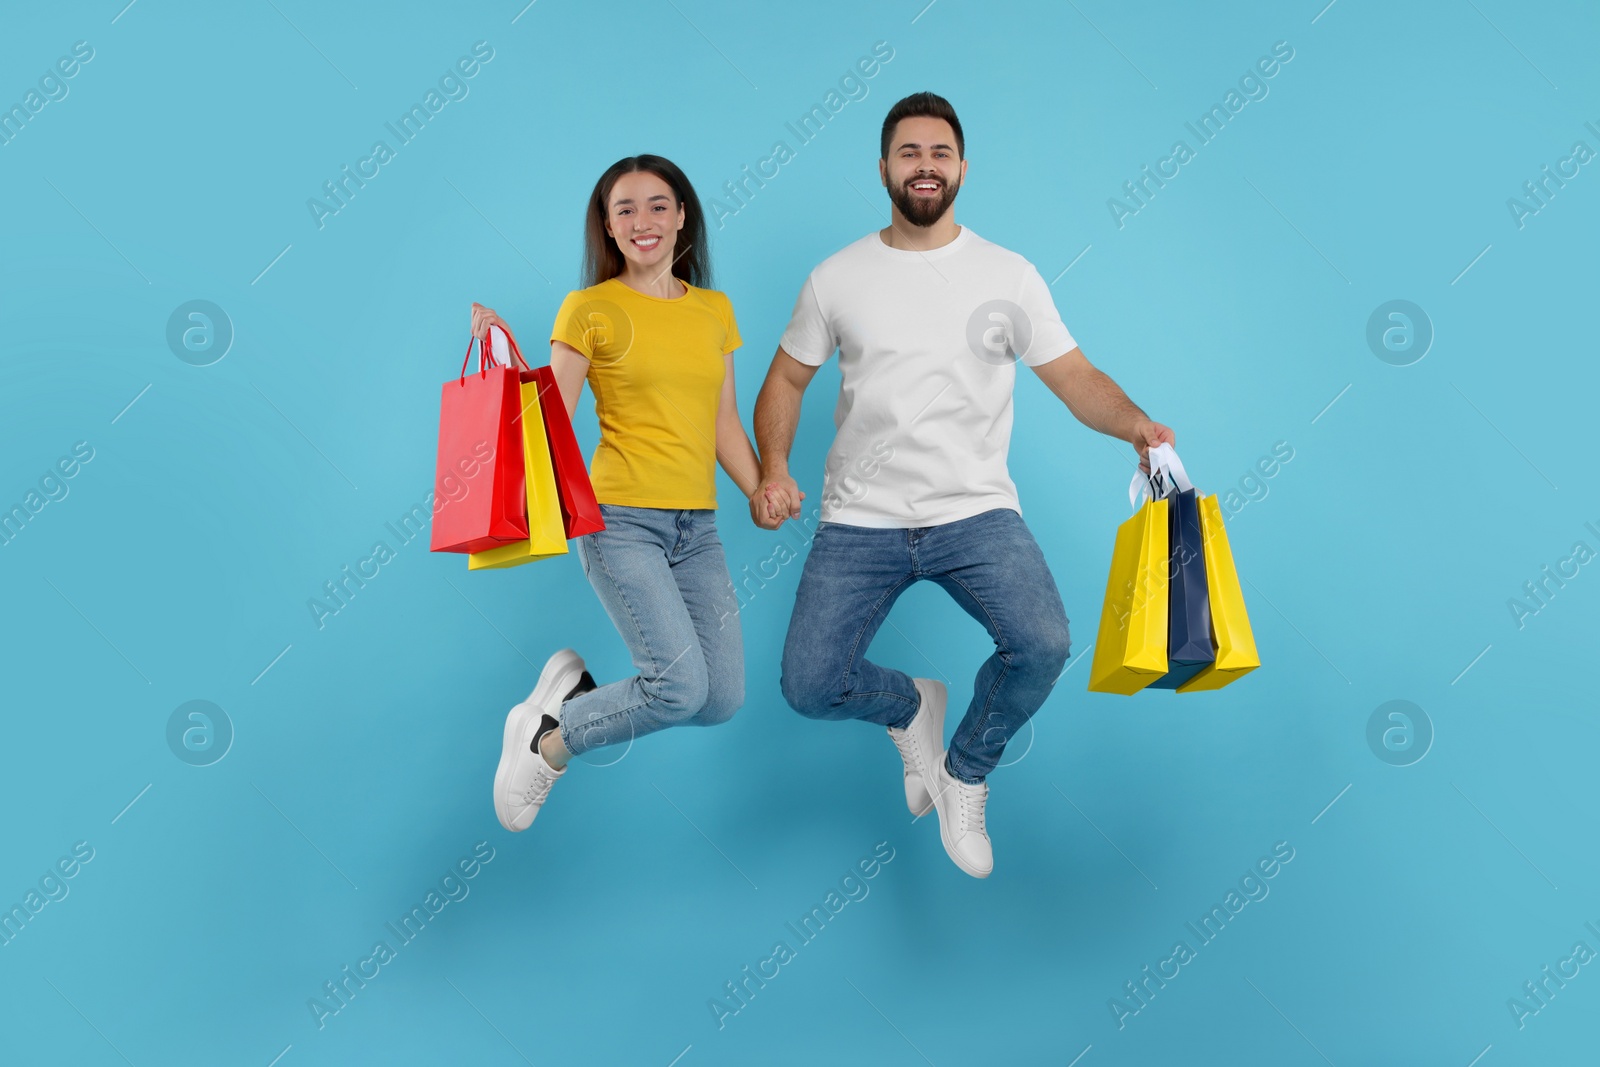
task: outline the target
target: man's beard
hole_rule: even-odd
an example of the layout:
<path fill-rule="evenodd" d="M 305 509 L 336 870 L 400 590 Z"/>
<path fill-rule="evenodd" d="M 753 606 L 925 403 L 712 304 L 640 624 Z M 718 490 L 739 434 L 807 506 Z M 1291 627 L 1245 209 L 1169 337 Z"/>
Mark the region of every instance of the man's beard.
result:
<path fill-rule="evenodd" d="M 959 191 L 959 185 L 952 186 L 938 178 L 932 180 L 939 181 L 941 188 L 940 195 L 934 198 L 918 197 L 911 192 L 910 186 L 917 181 L 925 181 L 930 179 L 923 177 L 909 179 L 898 187 L 890 189 L 891 200 L 904 218 L 913 225 L 923 228 L 929 227 L 938 221 L 951 206 Z"/>

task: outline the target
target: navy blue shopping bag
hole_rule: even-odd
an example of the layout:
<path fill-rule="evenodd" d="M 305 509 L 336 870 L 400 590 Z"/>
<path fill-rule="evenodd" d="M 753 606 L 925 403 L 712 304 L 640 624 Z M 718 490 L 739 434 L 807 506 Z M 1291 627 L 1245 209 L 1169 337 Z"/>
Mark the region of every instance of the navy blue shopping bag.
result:
<path fill-rule="evenodd" d="M 1169 496 L 1169 606 L 1168 673 L 1150 684 L 1148 688 L 1175 689 L 1215 661 L 1215 648 L 1211 633 L 1211 616 L 1197 491 L 1188 487 Z"/>

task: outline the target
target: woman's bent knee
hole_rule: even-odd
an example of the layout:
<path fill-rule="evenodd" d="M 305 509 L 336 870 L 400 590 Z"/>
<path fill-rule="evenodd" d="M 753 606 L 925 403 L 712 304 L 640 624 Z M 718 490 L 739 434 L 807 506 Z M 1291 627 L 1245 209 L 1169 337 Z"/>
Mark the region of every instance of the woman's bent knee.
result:
<path fill-rule="evenodd" d="M 681 662 L 658 679 L 642 679 L 649 709 L 663 721 L 674 724 L 684 722 L 696 716 L 706 707 L 710 694 L 709 684 L 704 671 L 688 671 Z"/>
<path fill-rule="evenodd" d="M 745 696 L 742 681 L 735 685 L 724 685 L 711 687 L 705 704 L 690 721 L 695 724 L 704 726 L 719 725 L 730 720 L 737 711 L 744 705 Z"/>

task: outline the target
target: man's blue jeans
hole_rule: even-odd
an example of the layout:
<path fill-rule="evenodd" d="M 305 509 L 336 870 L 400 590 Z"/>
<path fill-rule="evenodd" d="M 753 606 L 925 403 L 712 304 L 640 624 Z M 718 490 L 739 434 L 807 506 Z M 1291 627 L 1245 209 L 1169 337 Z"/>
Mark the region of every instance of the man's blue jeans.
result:
<path fill-rule="evenodd" d="M 860 719 L 883 726 L 906 727 L 914 716 L 920 699 L 908 674 L 867 661 L 864 654 L 895 600 L 913 581 L 930 580 L 942 586 L 963 609 L 982 624 L 995 642 L 995 651 L 979 669 L 969 705 L 950 742 L 947 761 L 951 772 L 963 781 L 980 782 L 997 765 L 1007 743 L 1046 700 L 1070 653 L 1068 619 L 1046 559 L 1017 511 L 1001 508 L 933 527 L 881 529 L 825 522 L 818 525 L 803 571 L 783 653 L 781 685 L 785 700 L 801 714 L 817 719 Z"/>
<path fill-rule="evenodd" d="M 563 703 L 560 728 L 563 742 L 574 756 L 604 746 L 629 743 L 634 739 L 674 725 L 716 725 L 727 721 L 744 702 L 744 663 L 738 604 L 715 523 L 716 510 L 643 508 L 600 503 L 606 529 L 576 539 L 585 574 L 630 651 L 637 676 L 600 686 Z"/>

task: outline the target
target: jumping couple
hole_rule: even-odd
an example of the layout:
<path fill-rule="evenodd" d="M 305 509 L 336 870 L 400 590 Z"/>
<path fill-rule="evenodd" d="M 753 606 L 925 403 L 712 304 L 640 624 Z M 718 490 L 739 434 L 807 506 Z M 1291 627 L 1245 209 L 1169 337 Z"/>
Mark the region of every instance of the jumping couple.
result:
<path fill-rule="evenodd" d="M 570 415 L 587 380 L 601 428 L 590 476 L 607 528 L 575 539 L 583 570 L 632 655 L 636 676 L 598 686 L 571 648 L 552 655 L 531 694 L 508 714 L 494 787 L 496 815 L 508 831 L 526 830 L 574 756 L 675 726 L 725 723 L 745 701 L 739 605 L 715 526 L 717 461 L 748 500 L 752 521 L 769 531 L 800 515 L 804 494 L 787 468 L 804 392 L 819 366 L 838 350 L 841 380 L 820 516 L 801 578 L 782 658 L 781 694 L 799 714 L 821 720 L 857 719 L 885 727 L 902 760 L 906 805 L 915 816 L 935 810 L 949 858 L 970 876 L 987 877 L 994 863 L 984 817 L 988 778 L 1010 740 L 1046 699 L 1070 652 L 1068 620 L 1047 562 L 1025 523 L 1007 466 L 1017 360 L 1029 366 L 1080 422 L 1145 452 L 1174 438 L 1083 357 L 1058 314 L 1047 286 L 1029 261 L 955 224 L 952 207 L 967 172 L 961 124 L 947 100 L 923 91 L 895 103 L 882 125 L 879 170 L 891 203 L 891 222 L 825 259 L 806 279 L 757 400 L 754 449 L 737 412 L 732 353 L 742 344 L 730 301 L 711 285 L 705 218 L 694 190 L 677 165 L 652 154 L 621 159 L 600 176 L 587 206 L 585 288 L 567 294 L 551 334 L 551 367 Z M 945 747 L 946 687 L 865 658 L 872 640 L 900 593 L 919 579 L 936 582 L 990 633 L 995 650 L 979 669 L 963 717 Z M 504 320 L 475 303 L 471 330 L 480 339 Z"/>

